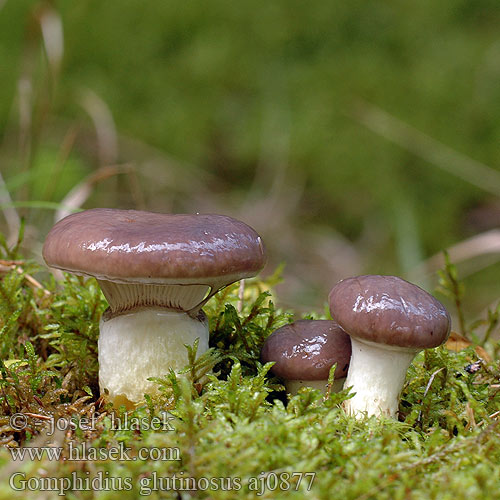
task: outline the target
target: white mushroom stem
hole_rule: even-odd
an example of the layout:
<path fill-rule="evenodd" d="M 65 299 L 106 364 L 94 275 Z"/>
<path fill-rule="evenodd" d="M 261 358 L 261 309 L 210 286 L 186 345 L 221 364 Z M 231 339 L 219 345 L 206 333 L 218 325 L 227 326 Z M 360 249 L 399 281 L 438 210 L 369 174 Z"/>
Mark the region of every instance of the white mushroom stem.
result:
<path fill-rule="evenodd" d="M 290 380 L 285 382 L 285 386 L 288 392 L 292 395 L 296 395 L 301 387 L 311 387 L 320 390 L 325 394 L 328 380 Z M 342 378 L 333 380 L 332 387 L 332 392 L 340 392 L 344 385 L 345 378 Z"/>
<path fill-rule="evenodd" d="M 399 396 L 403 386 L 408 368 L 418 350 L 393 346 L 389 346 L 361 340 L 351 337 L 352 351 L 348 373 L 344 387 L 352 387 L 351 392 L 356 394 L 344 402 L 346 412 L 360 418 L 364 416 L 383 415 L 394 418 L 398 412 Z"/>
<path fill-rule="evenodd" d="M 140 308 L 108 319 L 104 316 L 100 323 L 100 334 L 98 344 L 99 370 L 99 383 L 101 390 L 107 389 L 116 407 L 123 403 L 127 406 L 142 400 L 145 393 L 155 393 L 158 385 L 146 379 L 150 377 L 160 377 L 166 375 L 170 368 L 180 371 L 188 362 L 186 344 L 192 345 L 199 337 L 198 356 L 208 349 L 208 327 L 206 322 L 195 319 L 184 312 L 158 308 Z"/>

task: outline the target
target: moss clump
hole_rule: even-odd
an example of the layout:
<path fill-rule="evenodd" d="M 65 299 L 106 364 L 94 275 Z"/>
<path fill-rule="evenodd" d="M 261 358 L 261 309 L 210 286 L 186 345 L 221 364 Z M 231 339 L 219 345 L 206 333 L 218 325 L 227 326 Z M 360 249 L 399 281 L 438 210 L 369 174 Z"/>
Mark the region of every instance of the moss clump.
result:
<path fill-rule="evenodd" d="M 0 440 L 5 446 L 0 452 L 1 498 L 55 497 L 62 492 L 70 498 L 136 498 L 140 495 L 156 498 L 330 498 L 333 491 L 344 498 L 496 498 L 500 487 L 500 361 L 480 359 L 473 344 L 456 352 L 443 347 L 423 352 L 413 361 L 402 394 L 398 421 L 383 419 L 356 420 L 344 414 L 339 404 L 350 395 L 347 391 L 325 395 L 307 387 L 288 400 L 280 381 L 269 374 L 271 364 L 261 365 L 258 350 L 270 332 L 293 319 L 292 314 L 276 310 L 271 300 L 270 282 L 247 281 L 245 288 L 233 284 L 205 307 L 211 327 L 211 349 L 195 362 L 196 346 L 188 346 L 190 362 L 182 374 L 168 373 L 157 379 L 161 394 L 145 398 L 145 404 L 130 413 L 112 411 L 97 389 L 97 351 L 98 319 L 107 305 L 95 282 L 67 275 L 59 284 L 52 278 L 39 281 L 33 277 L 41 270 L 4 248 L 0 285 L 0 409 Z M 488 335 L 485 347 L 491 355 L 499 349 L 491 334 L 498 321 L 498 311 L 492 311 L 484 321 Z M 448 264 L 441 284 L 451 291 L 455 285 L 447 280 L 453 268 Z"/>

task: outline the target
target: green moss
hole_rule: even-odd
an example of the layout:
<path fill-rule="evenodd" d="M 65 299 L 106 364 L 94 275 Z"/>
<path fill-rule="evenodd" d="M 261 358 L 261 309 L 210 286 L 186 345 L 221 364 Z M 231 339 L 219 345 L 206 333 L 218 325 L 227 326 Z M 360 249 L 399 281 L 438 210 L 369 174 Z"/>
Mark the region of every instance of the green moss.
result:
<path fill-rule="evenodd" d="M 196 346 L 187 346 L 191 361 L 182 374 L 168 373 L 156 380 L 161 394 L 147 397 L 143 405 L 127 415 L 124 410 L 114 413 L 98 393 L 96 344 L 99 317 L 107 305 L 95 281 L 67 275 L 62 283 L 49 278 L 37 282 L 33 278 L 41 269 L 6 250 L 0 257 L 3 266 L 0 284 L 0 409 L 0 439 L 5 448 L 0 451 L 0 498 L 37 498 L 43 488 L 63 489 L 68 498 L 137 498 L 140 494 L 154 498 L 330 498 L 333 493 L 344 498 L 454 498 L 497 498 L 500 485 L 500 361 L 479 360 L 474 344 L 458 352 L 442 347 L 419 354 L 411 366 L 403 390 L 398 421 L 381 418 L 358 421 L 346 415 L 340 406 L 349 391 L 325 396 L 308 387 L 288 400 L 280 381 L 269 374 L 270 364 L 262 365 L 259 360 L 260 346 L 273 330 L 293 319 L 293 314 L 275 309 L 270 290 L 277 277 L 267 282 L 248 280 L 244 288 L 235 284 L 218 295 L 206 307 L 211 329 L 211 349 L 196 361 Z M 498 322 L 498 310 L 481 320 L 489 333 L 485 348 L 492 354 L 499 349 L 491 334 Z M 442 274 L 443 289 L 463 292 L 454 282 L 450 263 Z M 41 449 L 42 459 L 12 460 L 12 452 Z M 26 423 L 16 430 L 15 413 L 26 416 Z M 47 442 L 61 457 L 49 460 Z M 473 339 L 477 321 L 463 332 Z M 56 498 L 57 491 L 47 492 L 47 498 Z"/>

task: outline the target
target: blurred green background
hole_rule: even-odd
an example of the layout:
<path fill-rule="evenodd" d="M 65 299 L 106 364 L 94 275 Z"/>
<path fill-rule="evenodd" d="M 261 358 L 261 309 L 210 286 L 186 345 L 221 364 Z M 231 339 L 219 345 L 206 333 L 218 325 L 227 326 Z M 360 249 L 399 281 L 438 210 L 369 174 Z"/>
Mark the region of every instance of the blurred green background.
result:
<path fill-rule="evenodd" d="M 329 289 L 339 278 L 362 273 L 399 274 L 432 290 L 436 283 L 433 272 L 440 267 L 439 252 L 447 247 L 467 284 L 466 312 L 472 318 L 498 299 L 500 271 L 500 4 L 498 0 L 384 1 L 225 1 L 193 2 L 112 0 L 47 1 L 0 0 L 0 230 L 15 240 L 20 215 L 26 218 L 25 252 L 38 261 L 44 237 L 55 220 L 73 209 L 100 206 L 174 212 L 219 212 L 238 217 L 254 227 L 263 237 L 269 252 L 268 274 L 284 262 L 284 283 L 276 288 L 278 304 L 300 311 L 323 311 Z"/>

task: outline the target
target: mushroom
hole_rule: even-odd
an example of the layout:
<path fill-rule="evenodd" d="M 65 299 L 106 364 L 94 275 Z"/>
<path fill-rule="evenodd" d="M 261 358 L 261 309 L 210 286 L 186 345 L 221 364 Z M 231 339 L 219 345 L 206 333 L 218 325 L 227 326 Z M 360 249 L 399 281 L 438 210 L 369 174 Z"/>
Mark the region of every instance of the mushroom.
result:
<path fill-rule="evenodd" d="M 334 286 L 329 295 L 330 310 L 332 315 L 351 338 L 352 353 L 345 387 L 351 387 L 355 395 L 350 399 L 345 401 L 344 406 L 347 412 L 358 417 L 376 415 L 395 417 L 398 409 L 399 397 L 405 378 L 407 370 L 416 353 L 423 349 L 436 347 L 445 342 L 450 332 L 450 317 L 444 306 L 435 298 L 417 286 L 395 276 L 365 275 L 342 280 Z"/>
<path fill-rule="evenodd" d="M 349 337 L 334 320 L 299 320 L 293 323 L 288 324 L 274 331 L 266 340 L 261 351 L 261 360 L 265 363 L 272 361 L 276 362 L 271 369 L 274 374 L 284 379 L 287 390 L 292 394 L 296 394 L 301 387 L 306 386 L 325 391 L 330 369 L 336 362 L 335 379 L 331 389 L 335 392 L 341 391 L 346 376 L 351 354 L 351 345 Z"/>
<path fill-rule="evenodd" d="M 65 217 L 52 228 L 47 237 L 43 249 L 43 257 L 48 265 L 77 274 L 95 276 L 109 304 L 100 322 L 100 334 L 98 342 L 99 372 L 99 384 L 102 392 L 105 388 L 116 407 L 122 404 L 131 407 L 143 398 L 145 392 L 155 392 L 155 384 L 145 379 L 164 375 L 170 369 L 179 370 L 187 364 L 186 344 L 191 344 L 198 338 L 198 355 L 208 350 L 208 327 L 206 317 L 200 308 L 219 290 L 240 279 L 254 276 L 265 264 L 265 251 L 260 237 L 254 230 L 242 222 L 224 215 L 161 214 L 142 211 L 109 209 L 91 209 Z"/>

